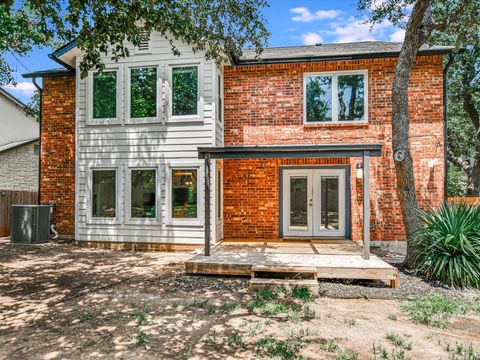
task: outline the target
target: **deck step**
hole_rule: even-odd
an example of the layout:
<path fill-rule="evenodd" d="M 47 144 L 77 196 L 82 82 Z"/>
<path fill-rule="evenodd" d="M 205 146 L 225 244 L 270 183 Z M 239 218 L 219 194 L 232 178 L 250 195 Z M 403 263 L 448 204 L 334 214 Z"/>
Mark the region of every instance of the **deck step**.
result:
<path fill-rule="evenodd" d="M 253 278 L 250 280 L 250 284 L 249 288 L 252 290 L 269 288 L 267 289 L 274 289 L 280 287 L 284 287 L 290 289 L 297 287 L 305 287 L 309 289 L 313 294 L 318 294 L 319 286 L 317 280 L 311 279 L 283 279 L 261 278 Z"/>
<path fill-rule="evenodd" d="M 261 278 L 260 274 L 261 275 L 274 278 L 278 276 L 283 277 L 288 277 L 293 278 L 298 277 L 303 278 L 307 277 L 308 279 L 315 280 L 317 279 L 317 268 L 315 267 L 298 266 L 294 267 L 288 266 L 282 266 L 254 265 L 251 269 L 251 273 L 252 279 L 257 278 Z"/>

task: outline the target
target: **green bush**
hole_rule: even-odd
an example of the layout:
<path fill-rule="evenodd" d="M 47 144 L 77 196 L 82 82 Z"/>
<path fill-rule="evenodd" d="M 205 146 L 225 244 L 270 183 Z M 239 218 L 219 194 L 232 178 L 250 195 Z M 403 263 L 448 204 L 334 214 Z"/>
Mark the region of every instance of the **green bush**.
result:
<path fill-rule="evenodd" d="M 416 251 L 416 264 L 418 269 L 424 272 L 429 279 L 436 280 L 448 285 L 460 287 L 465 286 L 479 287 L 480 283 L 480 206 L 468 206 L 464 203 L 458 204 L 451 204 L 445 203 L 437 209 L 421 213 L 422 228 L 418 232 L 413 240 L 413 245 Z"/>

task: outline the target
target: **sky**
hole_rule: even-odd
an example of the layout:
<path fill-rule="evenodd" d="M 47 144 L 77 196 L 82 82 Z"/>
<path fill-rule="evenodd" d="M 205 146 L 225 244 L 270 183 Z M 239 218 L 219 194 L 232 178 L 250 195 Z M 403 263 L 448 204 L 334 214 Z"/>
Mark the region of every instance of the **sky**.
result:
<path fill-rule="evenodd" d="M 269 46 L 313 45 L 319 43 L 349 42 L 370 41 L 377 40 L 403 42 L 404 32 L 386 21 L 372 28 L 369 24 L 364 23 L 364 16 L 356 8 L 357 0 L 269 0 L 270 6 L 263 11 L 268 22 L 267 26 L 271 34 L 269 41 Z M 36 49 L 24 57 L 8 57 L 9 61 L 15 68 L 16 87 L 10 86 L 5 89 L 24 102 L 28 102 L 33 93 L 35 88 L 29 79 L 24 79 L 20 75 L 24 73 L 60 67 L 57 63 L 48 58 L 48 54 L 54 52 L 51 48 Z"/>

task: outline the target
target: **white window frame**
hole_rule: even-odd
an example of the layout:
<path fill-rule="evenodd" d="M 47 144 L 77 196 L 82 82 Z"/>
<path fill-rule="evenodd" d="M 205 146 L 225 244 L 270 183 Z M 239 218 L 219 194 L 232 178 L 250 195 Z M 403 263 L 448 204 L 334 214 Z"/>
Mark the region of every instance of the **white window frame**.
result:
<path fill-rule="evenodd" d="M 120 215 L 121 206 L 120 208 L 121 192 L 121 165 L 95 165 L 88 167 L 87 190 L 87 224 L 120 224 L 121 214 Z M 107 217 L 94 217 L 92 213 L 93 207 L 92 208 L 93 196 L 93 171 L 101 171 L 103 170 L 114 170 L 116 175 L 116 180 L 115 209 L 115 213 L 117 215 L 113 218 Z"/>
<path fill-rule="evenodd" d="M 160 224 L 161 206 L 161 185 L 160 178 L 161 180 L 160 165 L 131 165 L 126 168 L 125 201 L 126 220 L 126 224 Z M 131 212 L 131 196 L 132 192 L 131 181 L 131 176 L 132 170 L 156 170 L 155 185 L 155 198 L 156 214 L 155 218 L 133 218 Z"/>
<path fill-rule="evenodd" d="M 303 119 L 304 125 L 321 124 L 357 124 L 368 123 L 368 70 L 354 70 L 350 71 L 343 71 L 323 72 L 303 73 Z M 358 120 L 338 121 L 338 77 L 344 75 L 364 75 L 364 120 Z M 332 121 L 307 121 L 307 108 L 306 104 L 307 90 L 307 79 L 316 76 L 332 76 Z"/>
<path fill-rule="evenodd" d="M 133 124 L 158 123 L 162 121 L 162 77 L 160 73 L 161 68 L 159 63 L 137 63 L 133 65 L 128 65 L 126 68 L 126 86 L 125 84 L 126 92 L 126 114 L 125 118 L 127 124 Z M 157 68 L 157 80 L 156 78 L 157 95 L 156 99 L 157 115 L 156 117 L 152 117 L 132 118 L 131 115 L 131 69 L 138 69 L 141 68 Z"/>
<path fill-rule="evenodd" d="M 122 102 L 121 102 L 123 91 L 122 81 L 123 73 L 123 67 L 119 66 L 109 66 L 104 69 L 104 72 L 112 71 L 116 71 L 116 106 L 116 118 L 93 118 L 93 78 L 94 74 L 100 71 L 89 71 L 88 76 L 87 102 L 88 110 L 87 125 L 104 125 L 121 124 L 121 116 L 120 118 L 121 110 Z"/>
<path fill-rule="evenodd" d="M 180 163 L 170 163 L 166 165 L 165 180 L 166 178 L 166 192 L 165 196 L 166 212 L 166 225 L 202 226 L 203 226 L 204 216 L 203 204 L 204 200 L 203 196 L 204 186 L 203 188 L 204 172 L 204 166 L 196 162 L 184 162 Z M 197 169 L 197 218 L 174 218 L 172 215 L 172 170 L 183 170 L 186 169 Z"/>
<path fill-rule="evenodd" d="M 223 92 L 224 86 L 224 79 L 222 74 L 219 70 L 217 73 L 216 85 L 217 89 L 217 117 L 216 122 L 222 124 L 224 123 L 224 90 Z"/>
<path fill-rule="evenodd" d="M 202 62 L 180 61 L 175 62 L 169 62 L 167 65 L 167 70 L 168 74 L 167 79 L 167 102 L 166 106 L 167 110 L 167 122 L 189 122 L 202 121 L 203 117 L 203 69 L 204 67 Z M 172 78 L 173 72 L 173 68 L 184 67 L 191 67 L 196 65 L 198 78 L 197 85 L 197 114 L 191 115 L 173 115 L 173 83 Z"/>

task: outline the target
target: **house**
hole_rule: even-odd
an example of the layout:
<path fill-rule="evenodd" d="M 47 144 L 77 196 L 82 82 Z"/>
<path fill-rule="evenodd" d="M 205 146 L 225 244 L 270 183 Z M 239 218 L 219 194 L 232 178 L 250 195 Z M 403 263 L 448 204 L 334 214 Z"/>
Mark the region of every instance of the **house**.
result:
<path fill-rule="evenodd" d="M 37 119 L 25 115 L 25 104 L 2 88 L 0 88 L 0 190 L 15 190 L 36 191 L 38 187 L 38 172 L 39 154 L 38 150 L 39 128 Z"/>
<path fill-rule="evenodd" d="M 403 240 L 405 236 L 397 195 L 391 144 L 391 90 L 394 71 L 401 43 L 372 42 L 269 48 L 258 59 L 252 51 L 245 51 L 242 57 L 220 66 L 184 44 L 178 44 L 182 56 L 171 55 L 169 40 L 154 32 L 140 48 L 130 47 L 131 56 L 116 63 L 105 57 L 106 69 L 102 72 L 91 71 L 84 79 L 78 70 L 82 54 L 73 41 L 51 55 L 65 68 L 26 74 L 29 78 L 43 78 L 42 105 L 42 175 L 40 191 L 42 203 L 56 202 L 54 221 L 59 233 L 85 243 L 156 248 L 207 245 L 226 239 L 261 240 L 291 238 L 351 239 L 365 244 L 365 257 L 369 255 L 369 241 L 377 245 L 384 241 Z M 435 46 L 421 48 L 412 72 L 409 94 L 411 118 L 411 143 L 419 204 L 423 208 L 438 204 L 444 199 L 445 149 L 443 57 L 451 48 Z"/>

